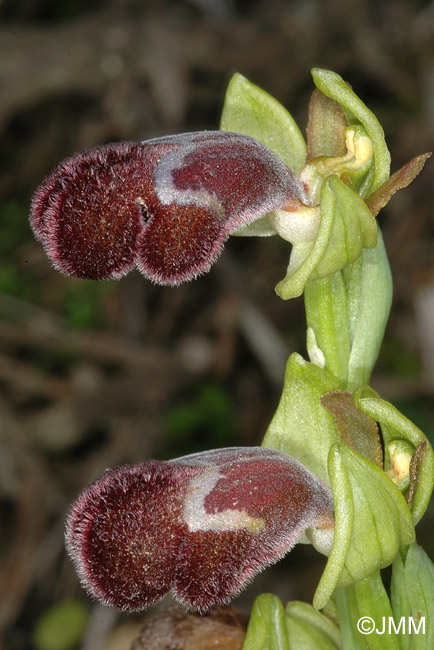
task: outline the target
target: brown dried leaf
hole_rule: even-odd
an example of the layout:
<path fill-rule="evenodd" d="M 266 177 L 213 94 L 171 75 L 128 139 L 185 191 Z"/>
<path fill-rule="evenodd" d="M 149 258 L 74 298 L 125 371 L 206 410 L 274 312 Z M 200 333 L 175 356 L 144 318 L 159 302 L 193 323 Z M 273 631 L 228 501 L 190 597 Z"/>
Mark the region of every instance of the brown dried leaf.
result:
<path fill-rule="evenodd" d="M 150 618 L 142 629 L 140 635 L 132 645 L 131 650 L 241 650 L 245 636 L 246 621 L 242 620 L 242 616 L 234 607 L 214 607 L 206 616 L 186 611 L 180 607 L 174 606 L 162 609 Z"/>

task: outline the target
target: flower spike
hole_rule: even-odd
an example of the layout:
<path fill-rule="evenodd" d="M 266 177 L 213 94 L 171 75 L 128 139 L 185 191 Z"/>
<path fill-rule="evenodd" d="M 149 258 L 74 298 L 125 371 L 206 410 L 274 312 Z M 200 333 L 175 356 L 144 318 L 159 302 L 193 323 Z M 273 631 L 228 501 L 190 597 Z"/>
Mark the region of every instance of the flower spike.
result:
<path fill-rule="evenodd" d="M 36 237 L 41 241 L 54 267 L 67 275 L 95 280 L 120 278 L 136 266 L 150 280 L 163 285 L 174 285 L 190 280 L 207 271 L 221 253 L 225 241 L 231 233 L 256 220 L 268 212 L 306 200 L 302 184 L 291 170 L 266 146 L 247 136 L 234 133 L 214 132 L 198 132 L 159 138 L 141 143 L 131 142 L 106 145 L 74 156 L 61 163 L 41 185 L 32 199 L 31 224 Z"/>
<path fill-rule="evenodd" d="M 186 456 L 169 462 L 147 461 L 109 471 L 86 489 L 73 506 L 67 519 L 66 544 L 81 580 L 90 593 L 104 603 L 126 610 L 143 609 L 158 601 L 170 590 L 179 601 L 188 607 L 203 612 L 213 605 L 228 602 L 262 569 L 283 557 L 306 531 L 328 539 L 329 545 L 333 537 L 333 501 L 330 489 L 297 461 L 284 453 L 271 449 L 254 447 L 219 449 Z"/>

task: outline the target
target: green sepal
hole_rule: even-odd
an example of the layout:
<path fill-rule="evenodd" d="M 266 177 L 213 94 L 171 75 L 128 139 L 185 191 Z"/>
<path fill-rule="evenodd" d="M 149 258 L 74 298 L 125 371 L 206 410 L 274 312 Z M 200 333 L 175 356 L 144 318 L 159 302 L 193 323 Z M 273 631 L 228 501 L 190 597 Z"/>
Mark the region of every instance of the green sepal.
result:
<path fill-rule="evenodd" d="M 336 443 L 329 452 L 329 475 L 334 498 L 335 516 L 335 529 L 333 546 L 327 563 L 314 597 L 314 607 L 320 609 L 327 603 L 336 586 L 347 586 L 367 577 L 376 570 L 383 568 L 392 563 L 400 547 L 410 544 L 414 538 L 414 530 L 411 514 L 404 497 L 388 476 L 376 465 L 341 443 Z"/>
<path fill-rule="evenodd" d="M 349 123 L 360 123 L 370 138 L 374 149 L 374 164 L 375 168 L 369 184 L 365 185 L 362 196 L 367 196 L 374 191 L 388 179 L 390 174 L 390 155 L 385 141 L 383 129 L 375 116 L 357 96 L 350 87 L 337 73 L 325 69 L 313 68 L 312 75 L 314 82 L 318 89 L 328 97 L 338 102 L 345 114 Z"/>
<path fill-rule="evenodd" d="M 350 479 L 344 463 L 344 459 L 340 451 L 341 445 L 336 444 L 330 452 L 329 459 L 329 467 L 335 507 L 335 525 L 333 545 L 326 565 L 314 595 L 313 602 L 314 608 L 318 610 L 324 608 L 328 603 L 338 583 L 350 547 L 354 523 L 354 504 Z"/>
<path fill-rule="evenodd" d="M 405 616 L 406 631 L 400 635 L 402 650 L 431 650 L 434 646 L 434 567 L 433 563 L 423 549 L 414 542 L 408 549 L 405 561 L 399 553 L 392 566 L 391 592 L 391 602 L 396 624 Z M 415 633 L 414 627 L 410 635 L 408 628 L 410 616 L 419 632 Z M 419 626 L 422 622 L 424 616 L 424 634 Z"/>
<path fill-rule="evenodd" d="M 282 299 L 289 299 L 301 295 L 308 280 L 325 277 L 341 270 L 360 256 L 364 247 L 375 248 L 377 241 L 377 224 L 366 204 L 354 191 L 333 174 L 326 179 L 322 185 L 320 199 L 321 220 L 318 233 L 313 242 L 296 243 L 293 247 L 286 277 L 276 287 L 276 292 Z"/>
<path fill-rule="evenodd" d="M 325 482 L 329 483 L 328 472 L 328 454 L 332 445 L 341 440 L 335 425 L 333 416 L 323 408 L 320 401 L 323 394 L 341 388 L 339 381 L 331 374 L 315 365 L 306 361 L 299 354 L 295 353 L 290 356 L 287 364 L 283 390 L 279 405 L 262 442 L 263 446 L 276 449 L 291 455 Z"/>
<path fill-rule="evenodd" d="M 417 479 L 417 483 L 414 487 L 411 504 L 411 510 L 415 526 L 423 515 L 428 505 L 434 485 L 434 452 L 426 437 L 418 427 L 401 413 L 393 405 L 377 396 L 372 389 L 359 388 L 354 394 L 355 403 L 360 410 L 369 415 L 379 423 L 381 428 L 386 454 L 390 443 L 398 439 L 407 440 L 417 449 L 423 441 L 426 448 Z"/>
<path fill-rule="evenodd" d="M 290 650 L 286 625 L 284 608 L 279 598 L 271 594 L 264 593 L 258 596 L 255 600 L 253 605 L 246 635 L 242 650 Z"/>
<path fill-rule="evenodd" d="M 220 125 L 221 130 L 237 132 L 254 138 L 266 145 L 293 171 L 298 174 L 305 164 L 306 158 L 306 144 L 299 128 L 289 112 L 273 97 L 240 74 L 236 72 L 229 82 L 225 98 Z"/>
<path fill-rule="evenodd" d="M 392 610 L 388 596 L 383 584 L 380 573 L 376 571 L 371 576 L 346 588 L 338 588 L 335 593 L 335 598 L 338 610 L 342 637 L 342 647 L 357 650 L 401 650 L 399 639 L 392 629 L 389 635 L 388 622 L 392 615 Z M 359 631 L 358 626 L 363 618 L 368 618 L 366 632 L 371 631 L 365 634 Z M 386 626 L 383 635 L 381 632 L 384 626 Z M 373 628 L 368 627 L 373 623 Z"/>
<path fill-rule="evenodd" d="M 294 601 L 287 604 L 285 611 L 289 642 L 290 648 L 308 650 L 337 650 L 341 648 L 340 632 L 338 626 L 325 615 L 315 610 L 310 604 L 298 601 Z"/>

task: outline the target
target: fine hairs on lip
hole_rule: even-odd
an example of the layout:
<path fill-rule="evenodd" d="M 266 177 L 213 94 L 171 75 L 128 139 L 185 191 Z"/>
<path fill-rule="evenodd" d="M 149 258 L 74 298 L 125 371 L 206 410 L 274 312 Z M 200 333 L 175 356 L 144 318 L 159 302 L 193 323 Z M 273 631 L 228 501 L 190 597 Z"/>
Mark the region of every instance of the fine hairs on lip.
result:
<path fill-rule="evenodd" d="M 32 201 L 31 222 L 34 233 L 42 243 L 54 267 L 65 275 L 96 280 L 120 278 L 136 267 L 151 281 L 164 285 L 177 285 L 208 271 L 219 255 L 230 233 L 254 221 L 269 211 L 283 208 L 287 202 L 304 198 L 304 189 L 294 173 L 268 148 L 248 136 L 222 132 L 200 132 L 160 138 L 141 143 L 131 142 L 106 145 L 71 157 L 59 165 L 37 190 Z"/>
<path fill-rule="evenodd" d="M 109 471 L 87 488 L 73 506 L 68 518 L 66 536 L 67 547 L 83 584 L 93 596 L 105 603 L 127 610 L 143 609 L 158 601 L 171 589 L 177 600 L 189 608 L 203 612 L 213 605 L 228 602 L 262 569 L 278 560 L 291 549 L 305 529 L 318 528 L 333 533 L 333 501 L 330 489 L 297 461 L 285 454 L 271 449 L 251 447 L 207 451 L 167 462 L 151 460 Z"/>

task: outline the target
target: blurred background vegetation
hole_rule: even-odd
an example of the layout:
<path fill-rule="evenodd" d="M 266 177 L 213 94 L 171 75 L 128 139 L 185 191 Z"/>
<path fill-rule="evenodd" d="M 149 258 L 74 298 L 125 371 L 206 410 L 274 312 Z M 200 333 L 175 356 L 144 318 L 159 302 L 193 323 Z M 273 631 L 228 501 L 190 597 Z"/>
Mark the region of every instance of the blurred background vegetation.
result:
<path fill-rule="evenodd" d="M 154 287 L 135 272 L 120 282 L 95 283 L 64 278 L 50 268 L 41 246 L 34 241 L 28 225 L 29 201 L 40 180 L 63 158 L 79 150 L 114 140 L 140 140 L 174 132 L 217 128 L 226 85 L 237 70 L 280 100 L 305 129 L 313 66 L 329 67 L 340 73 L 378 116 L 385 130 L 395 170 L 417 153 L 434 149 L 434 3 L 421 0 L 130 0 L 0 0 L 0 645 L 9 650 L 127 650 L 141 627 L 143 616 L 120 616 L 91 603 L 82 591 L 63 547 L 63 521 L 73 496 L 108 467 L 149 457 L 166 458 L 218 446 L 259 444 L 279 399 L 285 361 L 292 350 L 305 354 L 303 301 L 284 303 L 274 295 L 274 286 L 283 276 L 288 258 L 287 246 L 276 239 L 230 241 L 221 260 L 207 277 L 176 289 Z M 411 187 L 397 195 L 379 217 L 396 283 L 393 311 L 372 385 L 434 438 L 434 266 L 433 161 Z M 268 589 L 286 599 L 311 599 L 324 560 L 307 547 L 298 547 L 278 566 L 263 573 L 234 604 L 247 614 L 255 594 Z M 433 509 L 417 529 L 421 543 L 434 557 Z"/>

